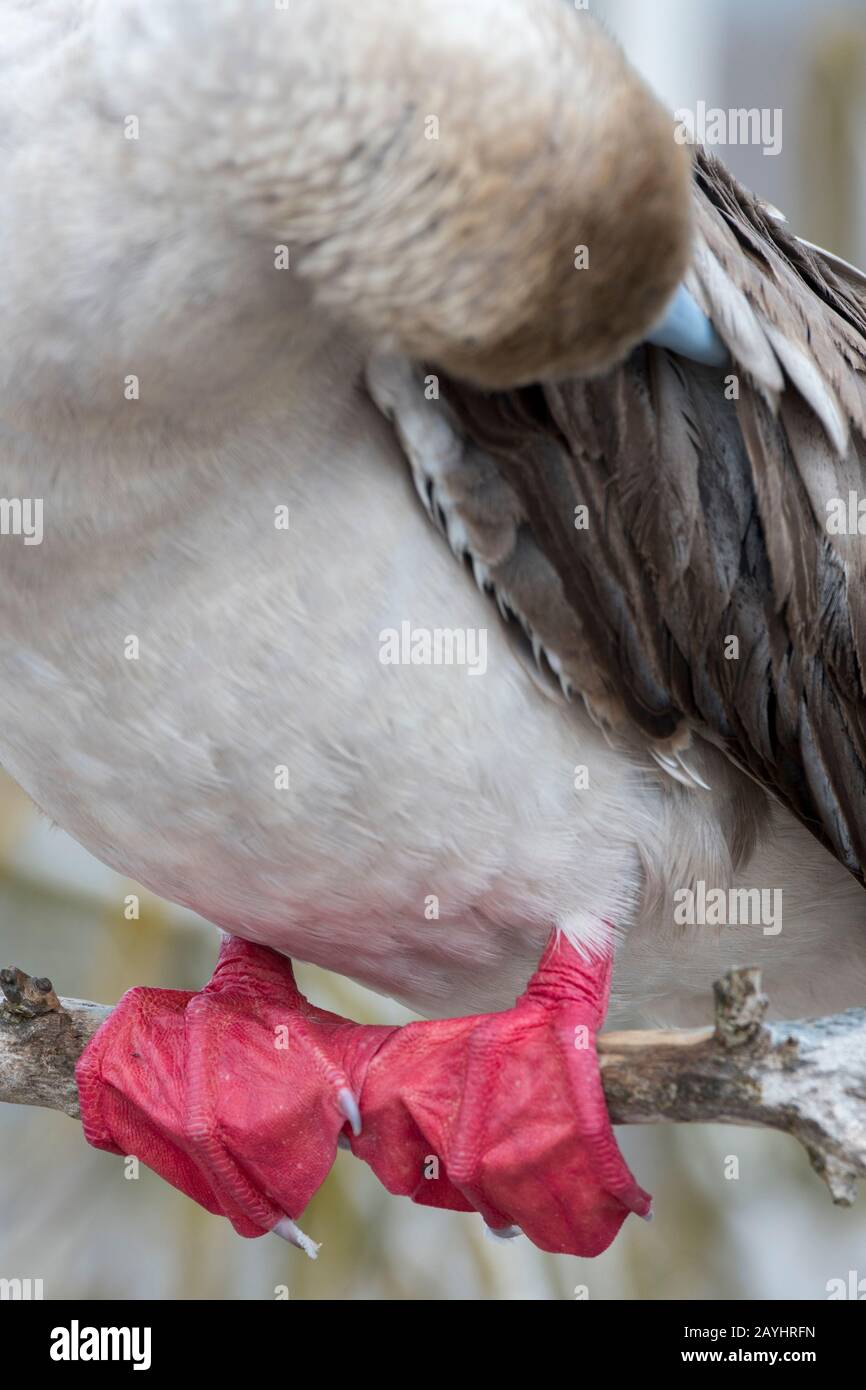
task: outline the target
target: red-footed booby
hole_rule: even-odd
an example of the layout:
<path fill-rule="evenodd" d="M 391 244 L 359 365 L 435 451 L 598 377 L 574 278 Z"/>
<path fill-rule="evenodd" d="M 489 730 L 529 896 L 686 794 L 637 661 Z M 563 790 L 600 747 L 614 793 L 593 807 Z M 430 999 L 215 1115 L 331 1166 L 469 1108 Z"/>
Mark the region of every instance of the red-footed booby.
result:
<path fill-rule="evenodd" d="M 862 485 L 866 418 L 866 290 L 858 272 L 800 242 L 714 162 L 677 144 L 671 120 L 594 20 L 557 0 L 292 1 L 92 0 L 9 4 L 0 25 L 3 118 L 0 445 L 5 526 L 0 542 L 0 758 L 37 805 L 105 863 L 209 919 L 226 934 L 215 977 L 200 994 L 139 988 L 124 997 L 79 1064 L 82 1119 L 90 1142 L 143 1160 L 246 1236 L 273 1230 L 313 1252 L 297 1221 L 344 1142 L 398 1194 L 480 1215 L 493 1231 L 520 1229 L 544 1249 L 593 1255 L 650 1202 L 618 1152 L 604 1107 L 593 1041 L 605 1015 L 691 1024 L 718 970 L 745 957 L 761 965 L 781 1012 L 861 1003 L 866 982 L 861 531 L 827 523 Z M 359 1026 L 312 1006 L 295 988 L 291 957 L 314 962 L 403 1000 L 424 1017 L 404 1028 Z"/>

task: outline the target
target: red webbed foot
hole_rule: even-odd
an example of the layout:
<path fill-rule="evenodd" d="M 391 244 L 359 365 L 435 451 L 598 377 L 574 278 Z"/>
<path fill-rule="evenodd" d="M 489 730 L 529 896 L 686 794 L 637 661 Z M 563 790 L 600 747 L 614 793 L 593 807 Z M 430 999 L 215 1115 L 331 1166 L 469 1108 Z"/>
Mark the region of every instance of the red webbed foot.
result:
<path fill-rule="evenodd" d="M 565 938 L 554 935 L 524 995 L 505 1013 L 412 1024 L 395 1031 L 372 1056 L 360 1098 L 364 1119 L 363 1133 L 351 1141 L 354 1152 L 365 1159 L 388 1189 L 424 1204 L 479 1212 L 494 1231 L 517 1226 L 538 1246 L 549 1251 L 586 1256 L 598 1255 L 612 1242 L 629 1211 L 648 1217 L 651 1199 L 635 1182 L 618 1149 L 607 1113 L 594 1041 L 607 1009 L 612 956 L 583 959 Z"/>
<path fill-rule="evenodd" d="M 297 988 L 290 961 L 267 948 L 230 937 L 224 941 L 213 978 L 201 993 L 144 988 L 132 989 L 122 999 L 84 1052 L 76 1068 L 83 1127 L 89 1143 L 115 1153 L 135 1156 L 210 1211 L 226 1216 L 241 1235 L 256 1236 L 274 1230 L 314 1256 L 317 1248 L 294 1223 L 333 1165 L 340 1131 L 361 1129 L 357 1098 L 369 1059 L 395 1029 L 359 1026 L 311 1005 Z"/>
<path fill-rule="evenodd" d="M 267 948 L 228 938 L 211 983 L 200 993 L 135 988 L 125 996 L 86 1049 L 76 1069 L 83 1125 L 92 1145 L 139 1159 L 211 1212 L 225 1215 L 245 1237 L 276 1231 L 314 1255 L 316 1247 L 297 1228 L 295 1221 L 328 1173 L 342 1132 L 390 1190 L 427 1205 L 479 1212 L 494 1231 L 516 1226 L 546 1250 L 583 1255 L 599 1254 L 612 1241 L 629 1210 L 646 1216 L 650 1199 L 636 1184 L 616 1147 L 606 1110 L 595 1050 L 595 1036 L 607 1008 L 611 957 L 584 960 L 567 941 L 554 936 L 524 995 L 505 1013 L 389 1027 L 364 1027 L 312 1006 L 297 989 L 290 961 Z"/>

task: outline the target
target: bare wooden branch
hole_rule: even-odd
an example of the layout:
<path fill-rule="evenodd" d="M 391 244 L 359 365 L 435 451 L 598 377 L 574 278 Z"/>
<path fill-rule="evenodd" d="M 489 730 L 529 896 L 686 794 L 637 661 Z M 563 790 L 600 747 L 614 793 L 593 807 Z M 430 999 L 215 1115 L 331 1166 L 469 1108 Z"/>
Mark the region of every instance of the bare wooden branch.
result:
<path fill-rule="evenodd" d="M 16 968 L 0 970 L 0 986 L 6 1001 L 0 1007 L 0 1101 L 41 1106 L 60 1110 L 76 1118 L 79 1113 L 75 1068 L 76 1062 L 87 1043 L 111 1011 L 108 1007 L 73 999 L 58 999 L 50 980 L 30 977 Z"/>
<path fill-rule="evenodd" d="M 866 1009 L 853 1009 L 831 1017 L 787 1023 L 765 1023 L 767 1001 L 761 990 L 760 971 L 746 969 L 731 971 L 715 984 L 715 1027 L 696 1031 L 633 1031 L 600 1035 L 598 1046 L 604 1090 L 613 1121 L 618 1124 L 677 1123 L 719 1123 L 771 1128 L 793 1135 L 805 1146 L 815 1169 L 825 1181 L 835 1202 L 849 1206 L 855 1199 L 857 1178 L 866 1177 Z M 109 1007 L 73 999 L 58 999 L 49 980 L 32 978 L 15 969 L 0 971 L 0 985 L 6 1000 L 0 1007 L 0 1101 L 43 1106 L 78 1116 L 75 1064 L 86 1043 L 109 1014 Z"/>

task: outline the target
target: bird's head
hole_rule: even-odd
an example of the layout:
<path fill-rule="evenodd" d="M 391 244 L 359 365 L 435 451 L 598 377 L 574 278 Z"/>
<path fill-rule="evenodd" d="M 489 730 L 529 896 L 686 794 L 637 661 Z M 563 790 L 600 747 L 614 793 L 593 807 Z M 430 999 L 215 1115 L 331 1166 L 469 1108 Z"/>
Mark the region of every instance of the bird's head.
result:
<path fill-rule="evenodd" d="M 419 0 L 411 6 L 391 0 L 369 0 L 352 20 L 318 24 L 315 41 L 350 75 L 337 104 L 311 91 L 306 154 L 294 156 L 297 173 L 288 184 L 268 183 L 276 229 L 300 246 L 299 269 L 315 281 L 320 300 L 363 325 L 379 344 L 439 363 L 451 373 L 488 387 L 511 387 L 543 377 L 598 372 L 625 356 L 660 317 L 685 273 L 690 247 L 690 155 L 674 138 L 674 122 L 607 33 L 586 13 L 558 0 Z M 315 195 L 299 202 L 298 189 L 314 185 Z"/>
<path fill-rule="evenodd" d="M 259 296 L 232 336 L 238 342 L 251 323 L 297 345 L 328 334 L 362 353 L 399 352 L 485 387 L 507 388 L 550 377 L 601 372 L 625 356 L 659 320 L 684 276 L 691 247 L 691 160 L 674 136 L 674 122 L 610 37 L 589 14 L 562 0 L 297 0 L 281 5 L 272 0 L 117 0 L 99 10 L 105 101 L 118 120 L 128 110 L 147 113 L 141 141 L 124 152 L 129 180 L 163 216 L 208 229 L 208 239 L 194 255 L 182 249 L 190 287 L 190 317 L 204 323 L 198 353 L 222 394 L 229 361 L 222 335 L 203 322 L 202 295 L 219 304 Z M 273 248 L 285 245 L 292 275 L 273 280 Z M 221 257 L 228 269 L 218 279 L 208 267 Z M 246 264 L 244 284 L 231 278 Z M 141 311 L 153 316 L 152 295 Z"/>

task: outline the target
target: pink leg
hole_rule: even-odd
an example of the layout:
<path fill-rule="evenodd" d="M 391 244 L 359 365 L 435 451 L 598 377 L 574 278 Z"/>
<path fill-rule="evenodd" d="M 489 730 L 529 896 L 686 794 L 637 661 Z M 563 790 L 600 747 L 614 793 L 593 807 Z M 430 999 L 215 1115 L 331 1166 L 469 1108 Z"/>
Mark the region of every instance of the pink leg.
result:
<path fill-rule="evenodd" d="M 598 1254 L 611 1242 L 629 1211 L 648 1214 L 650 1199 L 635 1182 L 620 1155 L 607 1116 L 594 1042 L 607 1005 L 611 958 L 585 960 L 563 939 L 553 938 L 524 995 L 505 1013 L 391 1027 L 362 1027 L 314 1007 L 298 992 L 288 959 L 236 939 L 225 942 L 213 980 L 200 994 L 137 988 L 125 996 L 78 1062 L 78 1079 L 84 1130 L 91 1143 L 116 1153 L 133 1154 L 212 1212 L 226 1215 L 242 1236 L 273 1230 L 309 1248 L 294 1222 L 331 1168 L 341 1133 L 390 1190 L 427 1205 L 479 1212 L 493 1230 L 518 1226 L 543 1249 L 582 1255 Z"/>
<path fill-rule="evenodd" d="M 230 937 L 223 944 L 214 977 L 200 994 L 143 988 L 128 991 L 80 1058 L 77 1073 L 83 1125 L 90 1144 L 117 1153 L 134 1155 L 211 1212 L 225 1215 L 241 1235 L 257 1236 L 273 1229 L 314 1254 L 316 1249 L 293 1224 L 332 1167 L 341 1130 L 360 1127 L 357 1095 L 368 1060 L 393 1029 L 362 1028 L 312 1006 L 297 989 L 290 961 L 268 949 Z"/>
<path fill-rule="evenodd" d="M 410 1025 L 393 1034 L 372 1059 L 361 1096 L 365 1127 L 351 1147 L 371 1165 L 386 1187 L 424 1204 L 476 1209 L 494 1230 L 517 1226 L 540 1248 L 589 1257 L 607 1249 L 629 1212 L 649 1216 L 651 1199 L 635 1182 L 618 1149 L 607 1114 L 595 1048 L 595 1035 L 603 1020 L 610 988 L 611 957 L 584 960 L 567 941 L 553 937 L 524 995 L 506 1013 Z"/>

